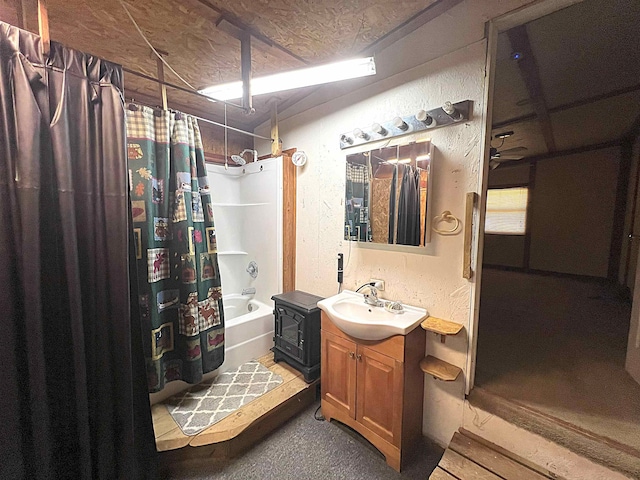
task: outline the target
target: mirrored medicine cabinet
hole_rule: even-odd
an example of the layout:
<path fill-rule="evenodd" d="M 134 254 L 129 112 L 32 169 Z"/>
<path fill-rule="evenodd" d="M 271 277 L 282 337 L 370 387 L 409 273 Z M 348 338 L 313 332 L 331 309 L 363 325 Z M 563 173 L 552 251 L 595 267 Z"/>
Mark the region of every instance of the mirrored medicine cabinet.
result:
<path fill-rule="evenodd" d="M 433 146 L 430 141 L 380 148 L 368 151 L 347 155 L 346 160 L 345 216 L 344 239 L 374 245 L 390 245 L 424 247 L 430 242 L 430 231 L 432 176 Z"/>

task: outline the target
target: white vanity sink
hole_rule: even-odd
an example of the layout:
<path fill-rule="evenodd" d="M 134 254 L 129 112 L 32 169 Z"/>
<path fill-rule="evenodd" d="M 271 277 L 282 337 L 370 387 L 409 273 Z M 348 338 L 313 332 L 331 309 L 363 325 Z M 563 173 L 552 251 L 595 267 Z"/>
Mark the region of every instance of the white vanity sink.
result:
<path fill-rule="evenodd" d="M 343 332 L 353 337 L 364 340 L 381 340 L 396 335 L 406 335 L 419 325 L 428 315 L 425 309 L 402 304 L 403 312 L 398 314 L 388 311 L 383 307 L 377 307 L 364 303 L 364 295 L 346 290 L 341 293 L 318 302 L 318 307 L 325 312 L 331 321 Z"/>

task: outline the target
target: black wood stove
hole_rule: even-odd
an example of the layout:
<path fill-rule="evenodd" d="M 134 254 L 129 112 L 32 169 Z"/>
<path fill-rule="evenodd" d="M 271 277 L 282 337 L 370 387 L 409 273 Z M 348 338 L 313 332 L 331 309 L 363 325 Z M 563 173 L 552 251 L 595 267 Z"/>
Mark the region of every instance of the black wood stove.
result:
<path fill-rule="evenodd" d="M 320 377 L 320 311 L 316 303 L 324 298 L 296 290 L 291 292 L 272 296 L 275 303 L 274 317 L 275 315 L 274 361 L 278 362 L 282 360 L 303 373 L 306 382 L 310 383 Z"/>

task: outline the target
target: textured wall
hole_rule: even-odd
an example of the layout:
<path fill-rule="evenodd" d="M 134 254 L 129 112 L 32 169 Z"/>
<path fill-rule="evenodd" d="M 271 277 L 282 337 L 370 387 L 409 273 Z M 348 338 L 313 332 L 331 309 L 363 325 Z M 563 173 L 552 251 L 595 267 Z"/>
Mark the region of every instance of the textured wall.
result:
<path fill-rule="evenodd" d="M 464 124 L 434 130 L 429 134 L 435 146 L 432 209 L 434 216 L 447 209 L 460 218 L 464 217 L 465 193 L 479 190 L 481 144 L 486 43 L 483 38 L 485 21 L 528 2 L 512 1 L 466 1 L 376 56 L 378 75 L 373 79 L 362 79 L 322 88 L 314 94 L 281 114 L 280 133 L 285 148 L 295 147 L 306 152 L 310 160 L 298 172 L 297 227 L 297 288 L 327 297 L 337 292 L 336 274 L 337 252 L 345 253 L 345 288 L 353 289 L 373 277 L 386 280 L 384 297 L 427 308 L 430 314 L 462 323 L 468 328 L 472 317 L 474 283 L 462 278 L 463 235 L 444 237 L 434 234 L 424 254 L 409 253 L 356 246 L 342 240 L 343 230 L 345 175 L 345 153 L 339 149 L 339 134 L 398 116 L 409 115 L 422 108 L 432 108 L 446 101 L 474 100 L 473 118 Z M 446 445 L 455 431 L 461 426 L 464 400 L 464 379 L 447 383 L 425 376 L 424 418 L 423 433 L 441 443 Z M 433 334 L 426 334 L 428 352 L 465 369 L 469 342 L 464 334 L 441 343 Z M 425 134 L 405 137 L 392 143 L 403 143 L 423 138 Z M 382 145 L 371 144 L 347 150 L 351 153 Z M 265 153 L 269 145 L 257 142 L 260 153 Z M 268 133 L 267 124 L 255 131 L 263 135 Z"/>

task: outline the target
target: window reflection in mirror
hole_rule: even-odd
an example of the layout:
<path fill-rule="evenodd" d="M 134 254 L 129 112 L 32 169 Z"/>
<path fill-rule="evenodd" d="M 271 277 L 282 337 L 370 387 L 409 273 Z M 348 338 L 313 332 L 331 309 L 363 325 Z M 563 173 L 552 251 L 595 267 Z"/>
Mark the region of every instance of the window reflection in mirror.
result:
<path fill-rule="evenodd" d="M 430 141 L 384 148 L 348 155 L 346 159 L 345 223 L 345 240 L 397 245 L 424 246 L 430 241 L 429 200 L 431 185 L 431 171 L 433 151 Z"/>

